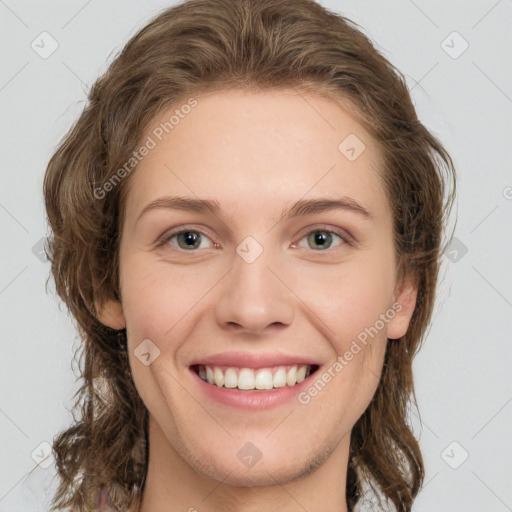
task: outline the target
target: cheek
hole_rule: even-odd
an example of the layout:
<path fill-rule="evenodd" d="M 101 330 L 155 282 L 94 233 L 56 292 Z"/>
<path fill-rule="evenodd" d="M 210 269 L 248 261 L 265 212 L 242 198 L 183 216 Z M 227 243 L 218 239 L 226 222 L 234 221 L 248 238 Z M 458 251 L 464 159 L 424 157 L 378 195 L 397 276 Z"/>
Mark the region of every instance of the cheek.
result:
<path fill-rule="evenodd" d="M 331 339 L 340 340 L 341 346 L 358 335 L 361 331 L 374 325 L 381 315 L 385 313 L 390 306 L 390 300 L 392 296 L 393 273 L 384 258 L 362 258 L 358 261 L 355 257 L 354 260 L 340 263 L 339 265 L 310 267 L 304 270 L 294 277 L 293 288 L 297 295 L 318 317 L 325 324 L 329 326 L 328 335 Z"/>
<path fill-rule="evenodd" d="M 127 323 L 127 329 L 135 335 L 158 339 L 162 339 L 175 329 L 180 329 L 182 325 L 187 323 L 187 316 L 193 311 L 194 306 L 211 286 L 207 280 L 199 279 L 197 269 L 191 266 L 174 269 L 167 263 L 153 261 L 149 263 L 142 258 L 133 258 L 125 261 L 124 271 L 121 275 L 122 283 L 123 308 Z"/>

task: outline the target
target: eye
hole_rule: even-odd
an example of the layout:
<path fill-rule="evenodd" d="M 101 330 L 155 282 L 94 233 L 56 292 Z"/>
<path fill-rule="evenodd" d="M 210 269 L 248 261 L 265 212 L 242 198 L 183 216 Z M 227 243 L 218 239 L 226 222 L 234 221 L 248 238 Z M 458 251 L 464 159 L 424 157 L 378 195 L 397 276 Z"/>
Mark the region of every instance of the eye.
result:
<path fill-rule="evenodd" d="M 209 247 L 200 246 L 207 240 L 210 240 L 206 234 L 198 230 L 187 229 L 176 232 L 165 234 L 160 241 L 160 245 L 170 244 L 175 247 L 177 246 L 172 242 L 175 238 L 176 240 L 178 248 L 190 252 L 200 248 L 204 249 Z M 217 244 L 213 244 L 214 247 Z"/>
<path fill-rule="evenodd" d="M 307 239 L 308 247 L 316 251 L 325 252 L 326 249 L 330 249 L 337 237 L 342 242 L 338 245 L 350 244 L 348 235 L 342 234 L 331 230 L 323 229 L 316 229 L 306 234 L 301 240 Z M 297 244 L 293 244 L 292 247 L 297 247 Z"/>
<path fill-rule="evenodd" d="M 182 229 L 179 231 L 173 231 L 165 233 L 159 241 L 159 246 L 170 245 L 180 250 L 191 252 L 197 252 L 196 249 L 201 249 L 216 248 L 220 246 L 211 240 L 203 231 L 191 229 Z M 342 231 L 338 232 L 328 229 L 318 228 L 309 232 L 299 240 L 301 241 L 306 239 L 307 247 L 317 252 L 324 252 L 328 249 L 331 249 L 333 244 L 337 239 L 341 242 L 337 245 L 351 244 L 349 235 Z M 206 245 L 202 245 L 208 241 L 212 242 L 210 246 Z M 304 247 L 294 243 L 291 247 Z"/>

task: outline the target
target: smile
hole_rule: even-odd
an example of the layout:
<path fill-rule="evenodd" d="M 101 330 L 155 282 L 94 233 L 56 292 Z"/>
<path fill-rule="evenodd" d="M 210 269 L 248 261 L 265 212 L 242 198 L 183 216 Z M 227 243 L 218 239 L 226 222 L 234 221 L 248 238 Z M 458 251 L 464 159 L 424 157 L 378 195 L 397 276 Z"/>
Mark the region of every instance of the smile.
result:
<path fill-rule="evenodd" d="M 191 369 L 196 372 L 203 381 L 219 388 L 235 389 L 247 391 L 265 390 L 269 390 L 286 387 L 292 387 L 302 382 L 319 368 L 315 365 L 295 364 L 260 368 L 256 369 L 244 367 L 243 368 L 223 366 L 213 366 L 198 364 L 192 366 Z"/>

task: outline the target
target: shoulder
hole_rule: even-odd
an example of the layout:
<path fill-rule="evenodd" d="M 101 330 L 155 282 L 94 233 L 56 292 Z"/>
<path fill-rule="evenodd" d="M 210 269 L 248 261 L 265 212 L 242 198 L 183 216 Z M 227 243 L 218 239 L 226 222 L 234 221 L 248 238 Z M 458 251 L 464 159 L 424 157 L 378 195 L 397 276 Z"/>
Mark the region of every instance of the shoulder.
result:
<path fill-rule="evenodd" d="M 94 506 L 93 512 L 120 512 L 114 505 L 107 487 L 103 484 L 97 493 L 95 501 Z"/>

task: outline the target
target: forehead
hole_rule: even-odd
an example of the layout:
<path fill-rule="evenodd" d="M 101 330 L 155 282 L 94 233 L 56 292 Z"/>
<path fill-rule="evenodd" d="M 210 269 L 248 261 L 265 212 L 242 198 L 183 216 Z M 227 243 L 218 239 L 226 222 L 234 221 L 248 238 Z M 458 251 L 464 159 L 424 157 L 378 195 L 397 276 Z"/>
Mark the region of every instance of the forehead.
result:
<path fill-rule="evenodd" d="M 126 208 L 128 216 L 136 215 L 147 203 L 167 194 L 214 198 L 233 213 L 261 213 L 261 205 L 281 211 L 282 205 L 304 197 L 350 197 L 368 208 L 376 216 L 389 214 L 382 185 L 379 147 L 353 113 L 334 100 L 320 95 L 289 90 L 257 92 L 238 90 L 204 94 L 194 97 L 194 108 L 180 108 L 190 103 L 187 98 L 167 109 L 154 119 L 146 131 L 144 140 L 152 139 L 151 148 L 137 166 L 131 181 Z"/>

